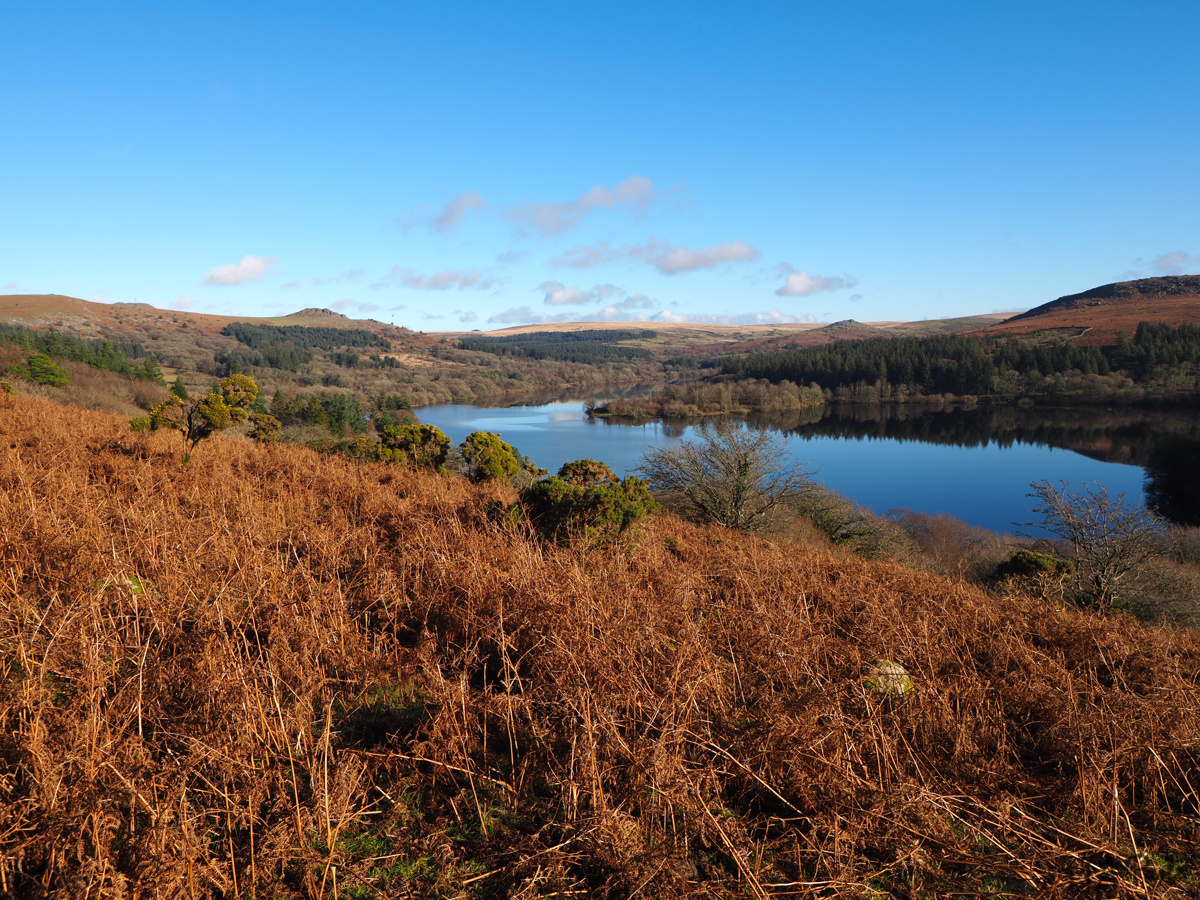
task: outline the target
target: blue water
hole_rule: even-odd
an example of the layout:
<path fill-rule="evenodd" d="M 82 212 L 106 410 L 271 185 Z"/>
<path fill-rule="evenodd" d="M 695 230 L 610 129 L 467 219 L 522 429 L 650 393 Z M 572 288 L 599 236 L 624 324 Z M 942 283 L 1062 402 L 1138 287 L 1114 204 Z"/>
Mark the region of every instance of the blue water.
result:
<path fill-rule="evenodd" d="M 1033 480 L 1068 481 L 1078 489 L 1086 482 L 1098 482 L 1113 494 L 1126 493 L 1128 501 L 1142 501 L 1143 471 L 1139 466 L 1100 461 L 1070 450 L 1035 443 L 984 444 L 968 447 L 881 438 L 846 438 L 803 434 L 803 428 L 785 438 L 786 451 L 819 481 L 881 514 L 894 507 L 933 514 L 947 513 L 975 525 L 1002 532 L 1017 532 L 1031 519 L 1029 485 Z M 585 418 L 580 402 L 562 402 L 529 407 L 491 408 L 451 405 L 419 409 L 421 421 L 437 426 L 457 443 L 476 430 L 496 432 L 544 468 L 554 472 L 566 461 L 589 457 L 604 461 L 618 474 L 632 474 L 645 450 L 693 438 L 694 428 L 655 422 L 634 425 Z"/>

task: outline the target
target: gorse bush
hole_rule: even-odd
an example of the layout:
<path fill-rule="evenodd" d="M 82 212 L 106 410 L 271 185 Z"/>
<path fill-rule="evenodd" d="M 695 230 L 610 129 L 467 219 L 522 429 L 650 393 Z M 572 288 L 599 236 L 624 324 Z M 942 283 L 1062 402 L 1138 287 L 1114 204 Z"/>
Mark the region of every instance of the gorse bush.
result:
<path fill-rule="evenodd" d="M 385 428 L 380 436 L 379 444 L 382 450 L 394 451 L 400 455 L 390 457 L 397 461 L 402 459 L 415 467 L 430 469 L 437 471 L 445 471 L 450 454 L 452 442 L 441 430 L 431 425 L 404 424 Z"/>
<path fill-rule="evenodd" d="M 565 463 L 556 476 L 532 484 L 521 492 L 521 501 L 532 524 L 544 536 L 557 540 L 579 537 L 592 542 L 612 541 L 625 535 L 646 517 L 658 511 L 659 507 L 642 479 L 634 477 L 618 479 L 604 463 L 589 459 Z"/>
<path fill-rule="evenodd" d="M 247 421 L 250 415 L 249 408 L 258 397 L 258 386 L 250 376 L 238 374 L 225 378 L 207 396 L 186 402 L 176 394 L 171 394 L 167 400 L 152 409 L 148 419 L 149 430 L 155 431 L 167 429 L 180 431 L 183 439 L 182 461 L 185 465 L 189 462 L 193 451 L 199 442 L 235 424 Z M 130 423 L 134 430 L 141 430 L 143 426 L 140 417 Z M 266 424 L 256 423 L 256 429 L 261 435 Z"/>
<path fill-rule="evenodd" d="M 458 447 L 463 463 L 464 474 L 473 482 L 501 481 L 519 488 L 527 486 L 546 473 L 526 456 L 522 457 L 518 450 L 502 440 L 499 434 L 478 431 L 469 435 Z"/>

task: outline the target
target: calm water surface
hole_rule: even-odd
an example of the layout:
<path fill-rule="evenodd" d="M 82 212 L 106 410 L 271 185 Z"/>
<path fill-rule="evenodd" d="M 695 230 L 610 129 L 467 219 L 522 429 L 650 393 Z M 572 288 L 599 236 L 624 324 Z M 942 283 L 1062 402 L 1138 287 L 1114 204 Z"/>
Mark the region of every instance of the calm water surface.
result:
<path fill-rule="evenodd" d="M 1034 480 L 1097 482 L 1131 500 L 1143 500 L 1147 466 L 1168 470 L 1160 482 L 1175 484 L 1180 476 L 1169 464 L 1200 448 L 1200 429 L 1196 415 L 1094 410 L 1017 410 L 933 411 L 860 408 L 814 410 L 788 420 L 768 419 L 757 422 L 785 434 L 788 455 L 809 467 L 820 481 L 880 513 L 894 507 L 950 515 L 993 530 L 1013 532 L 1030 519 L 1029 483 Z M 646 448 L 669 446 L 694 436 L 694 425 L 653 422 L 635 424 L 585 418 L 579 401 L 493 409 L 451 404 L 418 410 L 421 421 L 438 426 L 457 443 L 476 430 L 495 432 L 553 473 L 566 461 L 589 457 L 604 461 L 619 474 L 632 474 Z"/>

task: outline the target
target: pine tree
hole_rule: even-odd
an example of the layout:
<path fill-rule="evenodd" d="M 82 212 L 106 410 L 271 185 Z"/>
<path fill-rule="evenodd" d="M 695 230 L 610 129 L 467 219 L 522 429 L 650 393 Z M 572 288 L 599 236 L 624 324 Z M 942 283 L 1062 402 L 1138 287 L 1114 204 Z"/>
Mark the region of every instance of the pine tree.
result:
<path fill-rule="evenodd" d="M 166 384 L 161 368 L 152 352 L 147 352 L 141 368 L 138 377 L 142 379 L 164 385 Z"/>

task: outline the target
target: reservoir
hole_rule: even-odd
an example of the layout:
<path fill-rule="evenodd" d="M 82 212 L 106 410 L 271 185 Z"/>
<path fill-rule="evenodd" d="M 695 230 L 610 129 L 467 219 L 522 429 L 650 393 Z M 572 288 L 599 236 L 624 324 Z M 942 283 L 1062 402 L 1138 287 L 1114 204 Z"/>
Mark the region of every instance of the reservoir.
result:
<path fill-rule="evenodd" d="M 1200 496 L 1196 483 L 1200 465 L 1200 417 L 1190 412 L 1096 408 L 1022 409 L 1015 407 L 956 409 L 883 406 L 827 406 L 780 418 L 740 419 L 747 426 L 770 428 L 784 438 L 787 455 L 817 480 L 881 514 L 894 507 L 932 514 L 947 513 L 971 524 L 1014 534 L 1032 519 L 1029 482 L 1036 480 L 1067 481 L 1076 490 L 1093 481 L 1137 504 L 1149 496 L 1172 520 L 1184 522 L 1196 517 Z M 588 419 L 579 400 L 503 408 L 448 405 L 418 409 L 420 421 L 439 427 L 457 444 L 473 431 L 493 431 L 553 474 L 568 460 L 592 458 L 605 462 L 620 475 L 633 474 L 644 451 L 695 438 L 695 422 Z"/>

